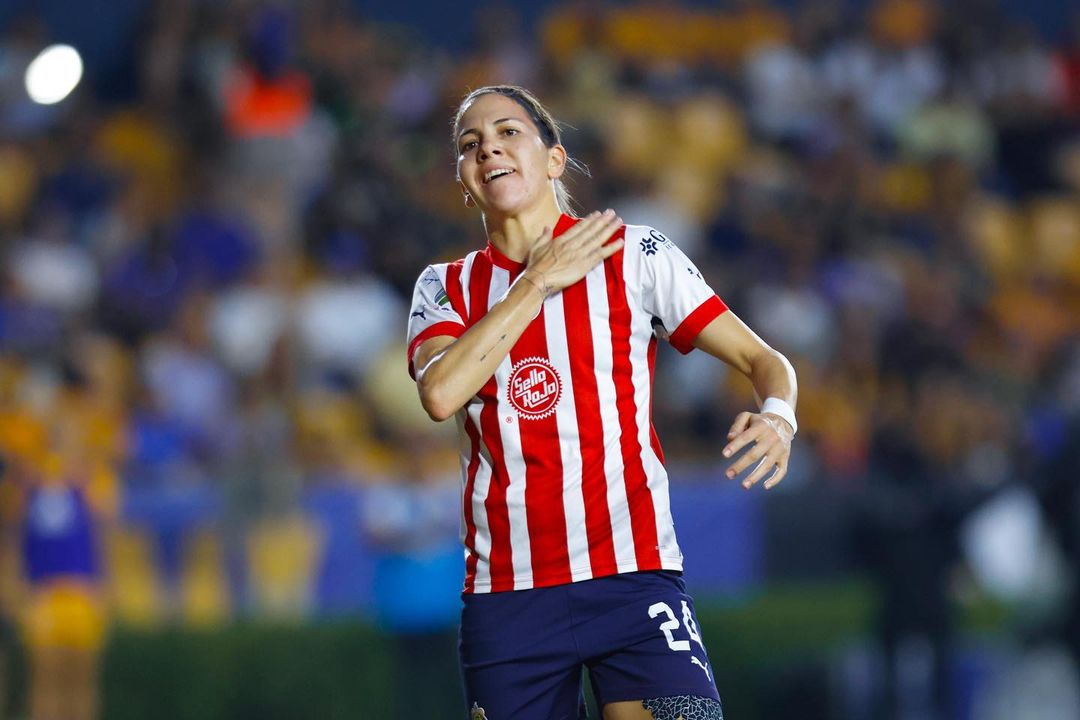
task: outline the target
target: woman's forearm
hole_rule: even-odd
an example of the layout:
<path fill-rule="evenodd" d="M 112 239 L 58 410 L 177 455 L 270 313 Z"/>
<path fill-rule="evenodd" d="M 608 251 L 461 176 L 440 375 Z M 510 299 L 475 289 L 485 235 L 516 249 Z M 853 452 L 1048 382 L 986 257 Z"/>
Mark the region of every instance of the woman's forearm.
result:
<path fill-rule="evenodd" d="M 793 367 L 783 354 L 771 348 L 765 348 L 751 360 L 748 376 L 753 386 L 759 405 L 768 397 L 776 397 L 786 402 L 794 411 L 797 401 L 797 381 Z"/>
<path fill-rule="evenodd" d="M 422 404 L 432 418 L 441 421 L 453 416 L 491 377 L 525 330 L 540 311 L 544 298 L 539 286 L 526 272 L 510 288 L 506 296 L 492 307 L 486 315 L 462 335 L 435 354 L 417 371 L 417 381 Z"/>
<path fill-rule="evenodd" d="M 416 360 L 418 388 L 423 406 L 432 418 L 439 421 L 449 418 L 483 387 L 532 321 L 538 314 L 546 297 L 577 282 L 592 269 L 617 252 L 624 245 L 621 238 L 607 242 L 623 222 L 611 209 L 603 213 L 594 212 L 555 238 L 550 227 L 532 244 L 526 264 L 527 268 L 510 287 L 505 297 L 493 306 L 484 317 L 457 339 L 427 348 L 422 345 Z"/>

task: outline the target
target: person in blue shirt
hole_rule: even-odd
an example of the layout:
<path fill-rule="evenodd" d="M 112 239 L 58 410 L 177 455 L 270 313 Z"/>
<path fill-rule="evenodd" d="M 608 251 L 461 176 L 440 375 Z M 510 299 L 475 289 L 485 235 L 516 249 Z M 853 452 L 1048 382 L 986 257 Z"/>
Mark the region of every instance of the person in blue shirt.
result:
<path fill-rule="evenodd" d="M 94 506 L 86 481 L 72 469 L 71 458 L 50 451 L 37 468 L 17 468 L 5 476 L 7 501 L 5 525 L 17 528 L 15 539 L 28 601 L 22 604 L 21 632 L 28 653 L 30 669 L 30 715 L 33 720 L 92 720 L 98 716 L 98 673 L 107 627 L 105 607 L 102 596 L 102 572 L 98 533 L 98 508 Z"/>

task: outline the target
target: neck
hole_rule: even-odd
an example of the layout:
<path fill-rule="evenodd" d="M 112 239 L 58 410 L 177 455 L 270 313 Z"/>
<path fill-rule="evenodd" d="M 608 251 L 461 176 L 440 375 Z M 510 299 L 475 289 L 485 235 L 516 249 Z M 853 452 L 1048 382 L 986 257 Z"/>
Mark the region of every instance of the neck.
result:
<path fill-rule="evenodd" d="M 484 213 L 484 223 L 488 239 L 503 255 L 516 262 L 525 262 L 533 243 L 542 235 L 545 226 L 553 230 L 562 213 L 553 197 L 551 202 L 546 202 L 541 206 L 528 209 L 516 214 L 503 216 L 492 213 Z"/>

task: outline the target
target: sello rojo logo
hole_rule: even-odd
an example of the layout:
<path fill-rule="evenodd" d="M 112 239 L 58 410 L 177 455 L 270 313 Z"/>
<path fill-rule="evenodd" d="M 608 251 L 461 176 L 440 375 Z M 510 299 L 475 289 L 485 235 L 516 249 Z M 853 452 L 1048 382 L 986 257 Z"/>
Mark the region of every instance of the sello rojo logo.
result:
<path fill-rule="evenodd" d="M 507 386 L 508 400 L 520 417 L 527 419 L 536 419 L 550 416 L 554 412 L 562 393 L 562 384 L 560 376 L 548 359 L 537 357 L 529 357 L 514 363 Z"/>

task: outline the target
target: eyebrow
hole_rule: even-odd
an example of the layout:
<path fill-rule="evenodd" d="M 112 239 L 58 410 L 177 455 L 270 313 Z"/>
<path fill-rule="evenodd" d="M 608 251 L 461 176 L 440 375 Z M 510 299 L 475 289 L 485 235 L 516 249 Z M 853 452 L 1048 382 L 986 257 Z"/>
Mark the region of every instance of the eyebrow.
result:
<path fill-rule="evenodd" d="M 513 121 L 522 122 L 520 118 L 506 117 L 495 120 L 493 124 L 497 125 L 509 121 Z M 469 133 L 474 133 L 479 134 L 479 130 L 475 128 L 469 128 L 462 130 L 459 134 L 458 139 L 460 140 L 463 136 Z"/>

